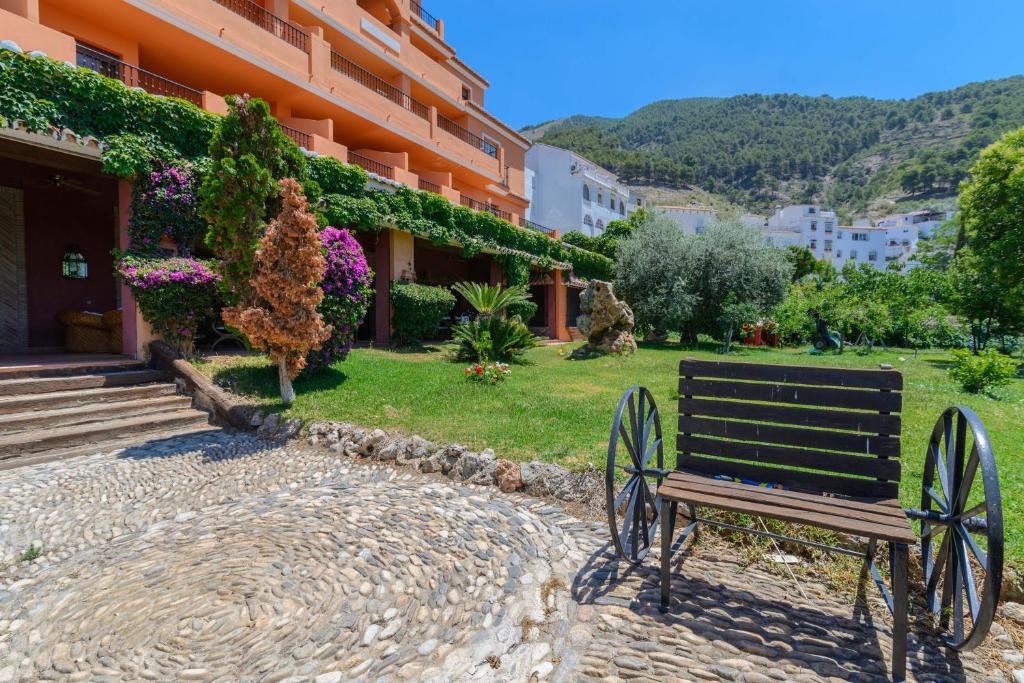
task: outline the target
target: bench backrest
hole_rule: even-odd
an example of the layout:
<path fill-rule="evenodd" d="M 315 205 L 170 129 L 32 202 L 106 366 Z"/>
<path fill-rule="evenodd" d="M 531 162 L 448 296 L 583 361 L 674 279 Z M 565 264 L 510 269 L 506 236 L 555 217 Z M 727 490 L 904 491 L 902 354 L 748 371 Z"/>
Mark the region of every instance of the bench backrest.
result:
<path fill-rule="evenodd" d="M 902 375 L 896 370 L 840 369 L 694 360 L 680 362 L 677 469 L 713 476 L 722 475 L 808 491 L 864 498 L 896 498 L 898 493 L 902 395 Z"/>

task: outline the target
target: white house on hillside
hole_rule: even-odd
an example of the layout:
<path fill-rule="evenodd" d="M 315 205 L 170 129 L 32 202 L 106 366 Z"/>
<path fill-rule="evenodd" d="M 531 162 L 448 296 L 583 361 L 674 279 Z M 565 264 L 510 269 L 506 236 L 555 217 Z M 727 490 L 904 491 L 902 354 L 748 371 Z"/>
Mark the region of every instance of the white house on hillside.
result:
<path fill-rule="evenodd" d="M 714 222 L 717 216 L 714 208 L 694 204 L 685 206 L 657 206 L 656 210 L 663 213 L 679 225 L 683 232 L 690 235 L 701 234 L 707 224 Z"/>
<path fill-rule="evenodd" d="M 531 202 L 526 211 L 526 220 L 564 233 L 575 229 L 593 237 L 601 234 L 608 222 L 624 219 L 632 212 L 644 205 L 643 197 L 623 183 L 611 172 L 573 152 L 537 142 L 526 152 L 526 198 Z"/>
<path fill-rule="evenodd" d="M 913 212 L 889 215 L 877 221 L 875 226 L 891 228 L 915 226 L 920 236 L 925 238 L 930 237 L 936 228 L 943 222 L 952 217 L 953 212 L 947 211 L 920 210 Z"/>

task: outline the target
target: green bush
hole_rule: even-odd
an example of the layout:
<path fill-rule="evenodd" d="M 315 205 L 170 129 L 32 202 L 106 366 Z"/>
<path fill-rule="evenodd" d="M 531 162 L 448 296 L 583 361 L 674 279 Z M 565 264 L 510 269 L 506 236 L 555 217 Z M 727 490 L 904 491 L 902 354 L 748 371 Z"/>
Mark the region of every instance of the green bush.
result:
<path fill-rule="evenodd" d="M 452 311 L 456 298 L 447 288 L 422 285 L 411 283 L 393 282 L 391 288 L 391 299 L 393 311 L 392 323 L 394 328 L 396 342 L 402 346 L 414 345 L 436 336 L 441 320 Z"/>
<path fill-rule="evenodd" d="M 527 327 L 517 319 L 508 319 L 497 316 L 490 316 L 453 326 L 453 335 L 460 345 L 455 355 L 459 360 L 474 361 L 481 363 L 494 362 L 512 362 L 521 361 L 526 351 L 536 346 L 537 340 Z"/>
<path fill-rule="evenodd" d="M 508 317 L 518 317 L 524 324 L 528 324 L 532 320 L 538 309 L 538 304 L 532 301 L 523 302 L 509 305 L 506 310 Z"/>
<path fill-rule="evenodd" d="M 950 377 L 966 391 L 972 393 L 987 393 L 996 388 L 1009 384 L 1018 372 L 1018 362 L 1011 358 L 991 349 L 975 354 L 965 349 L 953 350 L 954 362 L 949 371 Z"/>

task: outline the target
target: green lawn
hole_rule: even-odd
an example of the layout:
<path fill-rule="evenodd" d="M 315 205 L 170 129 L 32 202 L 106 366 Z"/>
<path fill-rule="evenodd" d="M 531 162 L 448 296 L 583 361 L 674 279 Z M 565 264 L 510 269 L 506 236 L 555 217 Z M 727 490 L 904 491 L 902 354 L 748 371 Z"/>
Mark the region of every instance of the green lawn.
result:
<path fill-rule="evenodd" d="M 456 442 L 475 448 L 492 447 L 500 457 L 523 460 L 541 459 L 579 468 L 589 460 L 603 470 L 610 425 L 617 399 L 631 383 L 648 386 L 659 405 L 667 443 L 674 443 L 677 364 L 684 357 L 723 359 L 714 350 L 642 345 L 637 355 L 571 362 L 566 357 L 572 346 L 542 347 L 528 353 L 529 365 L 515 366 L 510 380 L 498 387 L 477 386 L 463 380 L 463 365 L 448 361 L 448 346 L 414 354 L 357 348 L 346 361 L 325 373 L 301 376 L 296 383 L 297 400 L 288 413 L 308 419 L 330 419 L 418 434 L 437 442 Z M 973 408 L 985 422 L 997 455 L 1007 529 L 1008 555 L 1018 567 L 1024 556 L 1024 379 L 1000 390 L 998 399 L 961 393 L 946 376 L 946 352 L 877 351 L 867 356 L 854 354 L 814 356 L 799 350 L 742 349 L 727 358 L 772 363 L 874 368 L 888 362 L 905 374 L 903 450 L 904 472 L 901 497 L 905 505 L 919 506 L 921 471 L 928 436 L 943 407 L 959 403 Z M 196 363 L 199 368 L 236 392 L 272 402 L 277 390 L 276 372 L 262 357 L 218 357 Z"/>

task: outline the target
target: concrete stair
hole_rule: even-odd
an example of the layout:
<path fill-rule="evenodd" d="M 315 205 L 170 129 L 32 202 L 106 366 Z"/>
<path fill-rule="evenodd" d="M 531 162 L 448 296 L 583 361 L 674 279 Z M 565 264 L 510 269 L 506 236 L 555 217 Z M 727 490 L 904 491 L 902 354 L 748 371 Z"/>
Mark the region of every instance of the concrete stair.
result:
<path fill-rule="evenodd" d="M 75 456 L 110 451 L 155 440 L 213 429 L 209 424 L 208 413 L 191 408 L 191 399 L 176 394 L 174 384 L 169 382 L 164 374 L 133 361 L 99 367 L 83 362 L 77 367 L 52 367 L 29 374 L 9 373 L 6 379 L 0 379 L 0 470 Z"/>
<path fill-rule="evenodd" d="M 569 333 L 571 343 L 572 342 L 585 341 L 586 337 L 581 333 L 577 327 L 568 327 L 567 329 Z"/>

